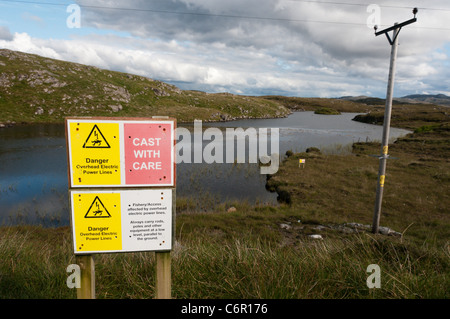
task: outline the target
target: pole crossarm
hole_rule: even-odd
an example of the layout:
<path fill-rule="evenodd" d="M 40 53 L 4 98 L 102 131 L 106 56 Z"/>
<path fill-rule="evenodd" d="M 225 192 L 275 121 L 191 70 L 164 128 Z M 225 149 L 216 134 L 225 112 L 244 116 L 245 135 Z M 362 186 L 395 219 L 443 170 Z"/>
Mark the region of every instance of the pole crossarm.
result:
<path fill-rule="evenodd" d="M 401 28 L 404 26 L 408 25 L 417 21 L 417 18 L 413 18 L 411 19 L 406 21 L 399 24 L 395 24 L 395 25 L 380 31 L 376 32 L 375 35 L 377 36 L 391 31 L 396 29 Z"/>
<path fill-rule="evenodd" d="M 375 36 L 382 35 L 380 34 L 385 34 L 391 46 L 392 46 L 402 27 L 408 25 L 417 21 L 417 18 L 413 18 L 413 19 L 408 20 L 399 24 L 397 22 L 395 25 L 380 31 L 379 32 L 375 32 Z M 388 32 L 397 30 L 398 29 L 394 36 L 394 39 L 391 39 Z"/>
<path fill-rule="evenodd" d="M 401 23 L 400 24 L 396 23 L 392 26 L 383 30 L 377 32 L 377 26 L 374 27 L 375 31 L 375 36 L 382 35 L 380 34 L 385 34 L 391 46 L 393 45 L 402 27 L 408 25 L 417 21 L 416 15 L 419 9 L 415 8 L 413 10 L 414 18 L 408 20 Z M 394 39 L 391 39 L 388 32 L 391 32 L 389 31 L 394 31 Z"/>

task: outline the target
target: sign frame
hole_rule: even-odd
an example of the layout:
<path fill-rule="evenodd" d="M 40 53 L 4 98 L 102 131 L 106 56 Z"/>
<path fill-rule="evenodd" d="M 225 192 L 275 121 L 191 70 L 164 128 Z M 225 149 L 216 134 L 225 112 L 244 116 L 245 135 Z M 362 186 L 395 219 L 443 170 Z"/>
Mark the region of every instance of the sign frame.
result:
<path fill-rule="evenodd" d="M 65 120 L 66 142 L 68 169 L 68 175 L 69 189 L 74 188 L 116 188 L 139 187 L 176 187 L 176 163 L 175 159 L 176 135 L 176 119 L 167 117 L 138 118 L 122 117 L 113 118 L 109 117 L 67 117 Z M 157 125 L 168 126 L 169 130 L 164 129 L 169 135 L 168 139 L 163 140 L 164 144 L 164 148 L 170 148 L 170 155 L 165 155 L 165 160 L 169 159 L 169 163 L 158 164 L 163 165 L 165 171 L 169 170 L 168 174 L 164 174 L 160 177 L 158 182 L 138 182 L 128 183 L 127 180 L 131 180 L 131 169 L 126 173 L 127 165 L 131 160 L 125 153 L 131 146 L 125 143 L 124 127 L 137 127 L 140 125 Z M 114 159 L 93 159 L 94 162 L 92 166 L 87 157 L 80 156 L 85 159 L 84 163 L 77 159 L 73 148 L 82 143 L 85 149 L 84 153 L 91 152 L 97 152 L 96 148 L 104 152 L 109 152 Z M 89 134 L 86 133 L 76 141 L 76 134 L 71 131 L 71 126 L 77 123 L 84 125 L 88 125 Z M 84 174 L 79 173 L 82 169 L 76 169 L 79 167 L 86 167 L 90 168 L 96 166 L 100 167 L 89 172 L 93 175 L 85 177 L 91 182 L 85 182 Z M 105 138 L 106 133 L 102 133 L 99 129 L 100 125 L 106 125 L 110 127 L 114 130 L 113 138 L 109 137 Z M 85 146 L 92 134 L 96 134 L 99 137 L 91 143 L 99 142 L 98 145 Z M 100 169 L 103 165 L 105 161 L 109 165 L 105 175 Z M 98 180 L 103 180 L 103 182 L 96 182 L 98 175 L 104 175 Z M 145 162 L 142 162 L 143 167 L 147 169 Z M 152 179 L 149 171 L 147 178 Z M 114 149 L 109 145 L 114 143 Z M 154 169 L 161 169 L 161 166 L 154 168 Z M 156 139 L 158 143 L 162 139 Z M 148 170 L 152 169 L 154 167 L 149 167 Z M 94 131 L 96 127 L 99 131 Z M 150 149 L 147 154 L 151 154 Z M 149 165 L 154 163 L 147 162 Z M 83 166 L 79 164 L 88 164 Z M 166 177 L 170 173 L 170 177 Z"/>
<path fill-rule="evenodd" d="M 174 242 L 174 233 L 176 196 L 174 188 L 140 188 L 138 189 L 71 189 L 69 193 L 71 211 L 70 220 L 72 230 L 73 246 L 73 251 L 75 255 L 107 253 L 150 252 L 166 252 L 172 250 Z M 166 199 L 160 198 L 167 206 L 162 206 L 165 211 L 165 217 L 153 207 L 146 209 L 140 209 L 141 212 L 148 212 L 148 218 L 142 213 L 135 217 L 129 214 L 135 215 L 138 210 L 132 207 L 144 208 L 143 205 L 133 205 L 133 199 L 138 198 L 141 203 L 150 203 L 151 198 L 162 196 Z M 96 219 L 87 215 L 92 212 L 91 208 L 97 201 L 102 204 L 108 216 L 101 216 Z M 81 196 L 85 197 L 83 204 L 77 207 L 77 199 Z M 160 233 L 156 230 L 157 222 L 164 227 L 164 231 Z M 115 200 L 106 201 L 105 197 L 114 197 Z M 85 243 L 88 247 L 81 248 Z M 109 219 L 113 221 L 105 224 Z"/>
<path fill-rule="evenodd" d="M 82 268 L 82 287 L 76 292 L 79 299 L 95 299 L 95 270 L 92 254 L 106 253 L 155 252 L 156 260 L 156 299 L 171 299 L 171 251 L 175 242 L 176 204 L 176 119 L 165 116 L 153 116 L 149 118 L 109 117 L 65 117 L 65 129 L 68 171 L 69 199 L 71 212 L 70 217 L 74 253 Z M 72 144 L 79 145 L 81 139 L 83 149 L 92 149 L 96 155 L 103 156 L 94 160 L 100 165 L 108 163 L 104 175 L 113 175 L 102 183 L 93 182 L 86 183 L 85 178 L 78 177 L 80 183 L 74 183 L 73 155 Z M 160 219 L 153 220 L 149 217 L 133 221 L 132 215 L 140 215 L 131 211 L 134 206 L 148 206 L 141 215 L 154 215 Z M 152 179 L 150 172 L 141 176 L 133 171 L 146 170 L 162 170 L 163 163 L 167 159 L 162 172 L 157 177 L 161 182 L 149 182 L 145 177 Z M 110 144 L 97 123 L 110 123 L 109 128 L 114 132 Z M 161 140 L 170 154 L 164 154 L 161 149 L 143 149 L 137 150 L 131 146 L 155 146 L 155 139 L 158 147 Z M 98 153 L 98 149 L 106 149 L 118 153 L 114 159 L 105 158 L 105 154 Z M 78 123 L 77 143 L 73 143 L 70 124 Z M 82 236 L 91 236 L 89 245 L 87 237 L 85 250 L 76 248 L 82 240 L 76 241 Z M 81 217 L 83 227 L 90 233 L 76 238 Z M 155 130 L 154 124 L 158 125 L 159 135 L 148 137 L 140 136 L 141 144 L 135 134 L 153 134 Z M 87 136 L 85 129 L 81 130 L 81 123 L 94 123 Z M 113 246 L 90 245 L 94 242 L 113 242 Z M 128 167 L 126 159 L 132 157 L 136 158 L 132 168 Z M 108 225 L 101 226 L 97 225 L 98 220 L 110 220 Z M 110 194 L 109 200 L 102 201 L 100 195 Z M 125 143 L 125 126 L 130 139 Z M 104 235 L 96 232 L 106 231 L 105 238 L 95 237 Z M 112 218 L 118 219 L 120 214 L 120 226 L 116 220 L 111 223 Z M 124 242 L 124 235 L 128 229 L 128 238 Z M 164 202 L 165 206 L 157 208 L 158 200 L 160 205 Z M 130 223 L 124 232 L 123 224 Z M 86 226 L 90 221 L 96 221 L 90 226 Z M 140 165 L 138 158 L 145 158 Z M 150 161 L 159 157 L 160 162 Z M 121 202 L 123 197 L 127 197 L 125 203 Z M 141 223 L 149 225 L 147 230 Z M 83 143 L 81 133 L 86 137 Z M 84 157 L 87 165 L 91 162 Z M 126 176 L 125 169 L 131 172 Z M 133 129 L 134 124 L 140 128 Z M 135 182 L 127 183 L 127 179 Z M 89 170 L 96 170 L 93 166 Z M 119 183 L 116 182 L 119 174 Z M 82 199 L 84 193 L 87 197 Z"/>

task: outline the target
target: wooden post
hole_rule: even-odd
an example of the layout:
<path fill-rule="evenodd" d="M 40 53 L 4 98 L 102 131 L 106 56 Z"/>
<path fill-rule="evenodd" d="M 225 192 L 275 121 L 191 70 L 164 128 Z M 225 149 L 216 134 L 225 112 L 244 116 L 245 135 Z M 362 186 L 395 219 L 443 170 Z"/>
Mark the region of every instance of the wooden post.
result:
<path fill-rule="evenodd" d="M 95 267 L 93 257 L 92 255 L 77 255 L 76 258 L 77 263 L 80 267 L 81 277 L 80 283 L 81 287 L 77 291 L 77 299 L 95 299 Z"/>
<path fill-rule="evenodd" d="M 163 252 L 155 252 L 156 260 L 156 286 L 155 299 L 171 299 L 171 251 L 167 251 Z M 172 188 L 172 248 L 175 243 L 176 237 L 176 188 Z"/>
<path fill-rule="evenodd" d="M 170 251 L 166 252 L 156 252 L 156 295 L 156 299 L 171 299 L 171 255 Z"/>

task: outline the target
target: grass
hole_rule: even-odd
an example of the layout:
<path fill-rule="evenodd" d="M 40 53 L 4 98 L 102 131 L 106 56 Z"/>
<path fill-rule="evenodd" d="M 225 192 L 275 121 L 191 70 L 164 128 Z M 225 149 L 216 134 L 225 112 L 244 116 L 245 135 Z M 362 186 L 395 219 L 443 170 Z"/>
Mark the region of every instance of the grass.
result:
<path fill-rule="evenodd" d="M 419 281 L 414 282 L 412 286 L 401 284 L 411 282 L 410 277 L 416 276 L 416 267 L 421 265 L 412 263 L 410 258 L 421 257 L 425 259 L 432 258 L 432 256 L 407 256 L 403 248 L 384 242 L 371 243 L 370 239 L 361 237 L 354 241 L 331 241 L 316 243 L 305 243 L 296 250 L 270 247 L 267 243 L 259 242 L 250 243 L 239 240 L 223 245 L 219 248 L 216 244 L 206 244 L 185 248 L 189 251 L 190 257 L 180 270 L 181 274 L 175 276 L 182 282 L 196 282 L 199 286 L 198 294 L 193 295 L 181 289 L 176 290 L 181 298 L 205 298 L 205 293 L 216 298 L 261 298 L 270 299 L 299 298 L 303 299 L 330 298 L 368 298 L 378 293 L 378 297 L 394 298 L 425 297 L 417 294 Z M 370 291 L 365 285 L 367 264 L 378 263 L 387 272 L 384 291 Z M 393 254 L 392 266 L 385 262 L 386 252 Z M 398 271 L 403 267 L 407 267 L 408 271 Z M 213 277 L 214 281 L 206 280 Z"/>
<path fill-rule="evenodd" d="M 372 216 L 378 172 L 378 159 L 370 155 L 380 153 L 380 143 L 355 143 L 353 149 L 353 154 L 348 156 L 311 153 L 301 153 L 290 156 L 281 166 L 279 172 L 269 179 L 268 187 L 279 192 L 284 192 L 296 209 L 303 212 L 303 218 L 319 220 L 323 223 L 333 223 L 337 224 L 354 221 L 370 224 Z M 450 149 L 450 133 L 448 129 L 439 133 L 415 133 L 406 138 L 401 139 L 389 148 L 390 155 L 396 158 L 388 162 L 382 214 L 382 223 L 391 228 L 403 230 L 409 227 L 408 232 L 431 234 L 441 246 L 445 245 L 450 233 L 448 210 L 449 198 L 448 158 Z M 305 168 L 298 168 L 298 158 L 306 159 Z M 431 230 L 427 227 L 431 224 L 441 225 Z"/>
<path fill-rule="evenodd" d="M 421 248 L 404 242 L 363 234 L 319 241 L 302 239 L 294 246 L 281 246 L 273 240 L 263 239 L 254 234 L 235 236 L 228 238 L 215 236 L 209 231 L 200 228 L 184 237 L 185 230 L 178 228 L 181 237 L 172 253 L 172 296 L 178 299 L 190 298 L 211 299 L 231 298 L 238 299 L 273 299 L 374 298 L 447 298 L 449 265 L 448 254 L 430 247 Z M 66 287 L 66 267 L 75 262 L 71 252 L 68 228 L 51 231 L 35 227 L 2 229 L 0 252 L 2 256 L 0 290 L 1 298 L 76 298 L 75 291 Z M 95 254 L 96 274 L 96 297 L 100 299 L 149 299 L 154 298 L 155 284 L 155 257 L 153 253 Z M 366 285 L 367 274 L 366 269 L 369 264 L 378 264 L 381 269 L 382 289 L 368 289 Z"/>
<path fill-rule="evenodd" d="M 74 296 L 68 288 L 67 290 L 65 268 L 70 264 L 74 263 L 73 255 L 67 253 L 71 244 L 71 239 L 67 229 L 50 229 L 32 226 L 20 226 L 22 227 L 2 228 L 0 235 L 0 249 L 1 253 L 0 272 L 0 294 L 1 298 L 19 298 L 23 299 L 32 298 L 50 298 L 54 299 L 59 298 L 73 298 Z"/>
<path fill-rule="evenodd" d="M 422 104 L 407 104 L 405 105 L 402 104 L 393 106 L 391 117 L 391 126 L 414 130 L 424 126 L 434 126 L 450 121 L 450 116 L 448 113 L 448 107 Z M 373 110 L 369 113 L 356 116 L 357 121 L 373 124 L 382 125 L 384 118 L 384 107 L 378 107 L 374 106 Z"/>
<path fill-rule="evenodd" d="M 331 112 L 350 112 L 365 113 L 370 111 L 376 109 L 380 108 L 380 106 L 375 105 L 368 105 L 342 99 L 322 98 L 312 98 L 296 97 L 274 96 L 265 96 L 266 99 L 277 102 L 292 110 L 301 111 L 316 111 L 322 109 L 331 110 L 335 110 Z"/>
<path fill-rule="evenodd" d="M 324 107 L 322 107 L 317 109 L 313 112 L 316 114 L 329 115 L 339 115 L 342 113 L 332 108 Z"/>

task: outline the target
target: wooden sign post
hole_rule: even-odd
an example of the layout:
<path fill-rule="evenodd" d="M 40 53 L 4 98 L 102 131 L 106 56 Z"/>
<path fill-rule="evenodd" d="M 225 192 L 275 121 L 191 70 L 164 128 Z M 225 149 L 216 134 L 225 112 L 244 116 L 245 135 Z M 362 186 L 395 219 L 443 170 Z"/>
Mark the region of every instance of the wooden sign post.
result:
<path fill-rule="evenodd" d="M 95 299 L 95 268 L 92 254 L 149 251 L 156 253 L 156 298 L 171 298 L 171 258 L 170 253 L 174 240 L 175 210 L 175 137 L 176 121 L 172 119 L 124 118 L 67 118 L 65 122 L 68 159 L 69 192 L 71 211 L 71 219 L 74 253 L 81 270 L 81 288 L 76 292 L 79 299 Z"/>
<path fill-rule="evenodd" d="M 95 299 L 95 267 L 93 257 L 92 255 L 80 255 L 76 257 L 76 261 L 80 268 L 80 288 L 77 289 L 77 299 Z"/>
<path fill-rule="evenodd" d="M 156 252 L 156 296 L 155 294 L 156 299 L 171 299 L 171 255 L 170 251 L 168 252 Z"/>

